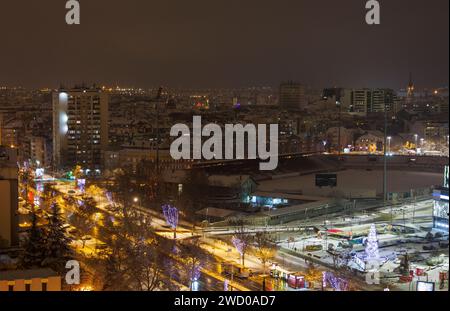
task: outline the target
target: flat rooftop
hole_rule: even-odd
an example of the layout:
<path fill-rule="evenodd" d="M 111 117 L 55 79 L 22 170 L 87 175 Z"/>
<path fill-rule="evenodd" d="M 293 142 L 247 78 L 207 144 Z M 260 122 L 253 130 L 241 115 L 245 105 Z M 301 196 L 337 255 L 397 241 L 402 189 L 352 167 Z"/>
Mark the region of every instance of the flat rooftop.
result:
<path fill-rule="evenodd" d="M 315 186 L 315 178 L 316 174 L 312 174 L 260 181 L 257 189 L 257 193 L 278 193 L 277 197 L 286 197 L 289 193 L 293 194 L 297 193 L 305 198 L 308 197 L 333 197 L 337 195 L 343 195 L 347 197 L 358 198 L 373 198 L 383 193 L 383 170 L 349 169 L 330 173 L 337 173 L 337 187 L 324 187 L 320 188 Z M 406 170 L 388 170 L 387 175 L 387 188 L 389 192 L 408 192 L 412 189 L 423 189 L 443 184 L 443 173 L 410 171 Z"/>
<path fill-rule="evenodd" d="M 0 271 L 0 280 L 6 281 L 21 280 L 30 280 L 36 278 L 43 278 L 56 277 L 60 276 L 58 273 L 50 269 L 33 269 L 31 270 L 16 270 Z"/>

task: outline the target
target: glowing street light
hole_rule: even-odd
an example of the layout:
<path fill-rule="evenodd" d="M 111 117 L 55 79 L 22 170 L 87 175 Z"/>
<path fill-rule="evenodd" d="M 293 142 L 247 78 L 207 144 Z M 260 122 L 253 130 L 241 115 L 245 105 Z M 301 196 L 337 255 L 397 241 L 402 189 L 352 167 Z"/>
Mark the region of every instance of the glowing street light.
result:
<path fill-rule="evenodd" d="M 387 137 L 388 145 L 388 155 L 391 155 L 391 145 L 392 137 L 390 136 Z"/>

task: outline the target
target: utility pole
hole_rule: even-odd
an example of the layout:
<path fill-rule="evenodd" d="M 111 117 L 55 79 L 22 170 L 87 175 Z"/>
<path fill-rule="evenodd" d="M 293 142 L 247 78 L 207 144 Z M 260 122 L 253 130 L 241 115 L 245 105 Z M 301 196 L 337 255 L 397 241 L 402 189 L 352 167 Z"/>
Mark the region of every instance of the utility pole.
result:
<path fill-rule="evenodd" d="M 339 109 L 338 116 L 338 155 L 340 158 L 341 154 L 341 128 L 342 124 L 341 117 L 341 91 L 342 90 L 338 89 L 336 91 L 336 105 L 337 105 Z"/>
<path fill-rule="evenodd" d="M 0 147 L 2 144 L 2 137 L 3 133 L 2 135 L 3 127 L 3 113 L 0 113 Z"/>
<path fill-rule="evenodd" d="M 416 195 L 413 189 L 411 189 L 411 194 L 413 197 L 413 217 L 412 222 L 414 225 L 415 221 L 416 207 Z"/>
<path fill-rule="evenodd" d="M 404 226 L 403 231 L 406 236 L 406 221 L 405 214 L 406 212 L 404 208 L 403 210 L 403 222 Z"/>
<path fill-rule="evenodd" d="M 156 126 L 157 132 L 156 157 L 156 171 L 158 175 L 159 173 L 159 158 L 160 138 L 159 119 L 159 102 L 162 96 L 162 92 L 163 90 L 161 86 L 158 91 L 155 104 L 156 112 Z"/>
<path fill-rule="evenodd" d="M 159 106 L 157 101 L 156 103 L 156 118 L 157 136 L 156 153 L 156 169 L 157 175 L 159 172 L 159 149 L 160 139 L 159 122 Z"/>
<path fill-rule="evenodd" d="M 384 207 L 386 207 L 388 199 L 387 186 L 387 105 L 385 102 L 384 109 L 384 147 L 383 145 L 384 153 L 384 157 L 383 180 L 383 203 Z M 391 207 L 391 211 L 390 209 L 391 219 L 391 225 L 393 221 L 393 215 L 392 204 Z"/>
<path fill-rule="evenodd" d="M 156 179 L 156 183 L 155 196 L 157 200 L 159 197 L 160 179 L 159 181 L 160 169 L 160 153 L 159 155 L 160 148 L 160 144 L 159 113 L 159 105 L 162 95 L 163 88 L 161 86 L 158 90 L 157 96 L 153 99 L 155 103 L 156 117 L 155 128 L 156 126 L 156 157 L 155 161 L 156 166 L 155 171 Z M 151 99 L 150 102 L 152 101 Z"/>
<path fill-rule="evenodd" d="M 234 264 L 235 263 L 231 262 L 232 267 L 231 270 L 231 280 L 230 285 L 231 291 L 233 291 L 234 277 Z"/>

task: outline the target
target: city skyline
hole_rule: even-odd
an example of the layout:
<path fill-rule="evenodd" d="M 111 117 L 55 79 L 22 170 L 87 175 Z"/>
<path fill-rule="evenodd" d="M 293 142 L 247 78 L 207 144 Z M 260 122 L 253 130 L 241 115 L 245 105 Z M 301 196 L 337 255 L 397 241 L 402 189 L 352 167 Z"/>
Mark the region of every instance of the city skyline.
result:
<path fill-rule="evenodd" d="M 224 1 L 136 0 L 122 1 L 44 0 L 38 1 L 4 0 L 0 12 L 1 41 L 0 64 L 0 303 L 16 300 L 30 307 L 35 299 L 45 299 L 45 294 L 21 297 L 9 292 L 106 292 L 94 298 L 102 303 L 108 292 L 143 292 L 155 307 L 165 297 L 168 308 L 195 307 L 207 310 L 227 306 L 291 308 L 296 300 L 303 309 L 324 292 L 448 292 L 449 284 L 449 35 L 448 0 L 398 0 L 266 0 Z M 332 300 L 333 295 L 319 301 L 330 309 L 358 304 L 355 299 Z M 51 304 L 83 305 L 83 295 L 72 294 L 75 304 L 65 299 L 53 299 Z M 122 296 L 130 309 L 138 296 Z M 391 304 L 385 299 L 374 299 L 384 307 Z M 122 297 L 114 294 L 106 304 Z"/>
<path fill-rule="evenodd" d="M 110 85 L 126 85 L 145 88 L 150 86 L 169 85 L 178 88 L 234 88 L 261 85 L 275 86 L 281 81 L 294 80 L 313 87 L 335 86 L 352 87 L 390 87 L 397 89 L 406 87 L 410 72 L 418 88 L 448 87 L 448 1 L 436 0 L 432 7 L 420 0 L 387 2 L 381 3 L 381 24 L 369 26 L 364 22 L 365 10 L 363 1 L 349 0 L 345 5 L 327 1 L 272 1 L 235 3 L 196 1 L 185 4 L 158 1 L 150 3 L 131 1 L 126 5 L 104 1 L 82 3 L 82 25 L 70 26 L 64 23 L 65 6 L 57 1 L 48 0 L 37 3 L 18 1 L 4 3 L 0 16 L 0 27 L 15 27 L 18 32 L 6 34 L 0 56 L 3 68 L 0 78 L 0 85 L 32 87 L 51 87 L 83 81 L 88 83 L 100 81 Z"/>

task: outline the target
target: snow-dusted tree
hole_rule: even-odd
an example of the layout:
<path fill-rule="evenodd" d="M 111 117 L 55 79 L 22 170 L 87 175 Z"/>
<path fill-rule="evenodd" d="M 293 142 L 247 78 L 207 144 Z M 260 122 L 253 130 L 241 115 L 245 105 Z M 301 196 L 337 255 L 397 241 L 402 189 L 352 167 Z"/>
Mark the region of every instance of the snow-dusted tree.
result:
<path fill-rule="evenodd" d="M 263 266 L 263 273 L 265 276 L 266 272 L 266 266 L 267 262 L 275 257 L 277 250 L 276 245 L 270 241 L 268 232 L 264 231 L 265 232 L 260 232 L 256 233 L 255 238 L 255 248 L 254 252 L 256 256 L 261 262 Z"/>
<path fill-rule="evenodd" d="M 99 287 L 104 291 L 126 291 L 131 290 L 130 279 L 127 275 L 127 255 L 125 250 L 129 240 L 117 236 L 117 232 L 113 232 L 110 236 L 106 236 L 104 240 L 109 247 L 105 250 L 99 253 L 101 260 L 98 258 L 88 258 L 89 265 L 93 267 L 96 273 L 96 276 L 102 285 Z"/>
<path fill-rule="evenodd" d="M 232 239 L 233 244 L 241 255 L 242 263 L 242 267 L 245 268 L 245 256 L 247 253 L 253 241 L 253 236 L 247 229 L 245 225 L 245 221 L 243 219 L 239 219 L 235 221 L 236 228 L 235 233 L 235 234 Z"/>
<path fill-rule="evenodd" d="M 163 259 L 163 270 L 166 277 L 161 279 L 168 291 L 179 291 L 181 287 L 177 284 L 181 284 L 182 279 L 184 270 L 181 264 L 174 258 L 167 257 Z"/>
<path fill-rule="evenodd" d="M 104 253 L 100 262 L 97 258 L 97 265 L 99 265 L 99 277 L 103 283 L 103 290 L 140 291 L 151 291 L 161 289 L 161 281 L 163 278 L 163 273 L 164 265 L 162 261 L 162 252 L 166 252 L 165 246 L 158 240 L 148 222 L 142 222 L 143 217 L 131 208 L 124 206 L 120 206 L 123 217 L 118 220 L 115 225 L 107 218 L 105 218 L 104 225 L 108 233 L 100 238 L 107 243 L 108 248 Z"/>
<path fill-rule="evenodd" d="M 198 281 L 200 276 L 200 272 L 205 260 L 206 256 L 204 252 L 200 247 L 200 242 L 198 238 L 186 242 L 182 245 L 180 245 L 180 250 L 179 254 L 183 259 L 183 265 L 186 272 L 187 281 L 190 285 L 191 290 L 192 289 L 194 282 Z"/>
<path fill-rule="evenodd" d="M 128 263 L 128 271 L 133 288 L 134 288 L 140 291 L 154 291 L 159 286 L 162 272 L 159 262 L 160 257 L 157 251 L 158 245 L 155 240 L 143 239 L 130 243 L 128 248 L 129 256 L 127 259 Z"/>
<path fill-rule="evenodd" d="M 42 229 L 38 227 L 37 222 L 37 216 L 33 208 L 33 210 L 31 215 L 32 219 L 32 223 L 30 228 L 27 233 L 27 237 L 23 243 L 22 247 L 24 251 L 20 257 L 20 266 L 25 269 L 29 269 L 34 268 L 41 267 L 43 262 L 45 258 L 45 252 L 44 252 L 46 244 L 46 238 L 45 233 Z"/>
<path fill-rule="evenodd" d="M 45 258 L 42 264 L 43 266 L 50 267 L 57 271 L 64 271 L 67 260 L 69 260 L 72 253 L 72 249 L 70 247 L 71 239 L 66 236 L 64 227 L 60 217 L 60 209 L 57 203 L 53 203 L 51 206 L 51 212 L 48 218 L 48 224 L 46 232 L 46 241 L 45 245 L 44 254 Z"/>
<path fill-rule="evenodd" d="M 84 197 L 83 200 L 78 203 L 78 213 L 73 215 L 77 218 L 75 227 L 79 229 L 78 238 L 83 242 L 83 248 L 85 247 L 86 241 L 85 237 L 90 234 L 93 228 L 95 227 L 96 221 L 94 218 L 94 214 L 98 211 L 96 202 L 93 198 L 89 197 Z"/>

